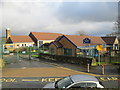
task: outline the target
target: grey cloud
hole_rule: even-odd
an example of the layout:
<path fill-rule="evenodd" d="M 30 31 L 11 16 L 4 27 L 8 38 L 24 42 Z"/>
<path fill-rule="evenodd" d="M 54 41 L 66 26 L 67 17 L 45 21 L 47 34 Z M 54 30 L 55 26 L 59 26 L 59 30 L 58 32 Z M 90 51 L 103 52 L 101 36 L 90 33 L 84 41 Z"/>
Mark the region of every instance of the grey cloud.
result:
<path fill-rule="evenodd" d="M 58 10 L 57 14 L 58 18 L 60 21 L 66 23 L 64 22 L 69 23 L 78 23 L 84 21 L 93 21 L 97 22 L 110 21 L 115 21 L 117 18 L 117 10 L 118 12 L 117 8 L 118 10 L 117 2 L 111 2 L 107 3 L 103 2 L 72 2 L 72 3 L 70 2 L 66 2 L 62 4 L 61 5 Z"/>
<path fill-rule="evenodd" d="M 99 22 L 106 21 L 110 21 L 110 22 L 114 20 L 114 16 L 116 15 L 116 11 L 113 7 L 117 4 L 113 4 L 113 6 L 108 4 L 98 4 L 88 3 L 84 4 L 80 3 L 59 3 L 53 2 L 55 3 L 43 3 L 39 2 L 33 3 L 31 2 L 27 3 L 25 2 L 21 3 L 17 3 L 11 2 L 13 3 L 4 3 L 3 6 L 3 23 L 2 21 L 3 27 L 2 25 L 4 34 L 5 36 L 5 30 L 6 28 L 10 28 L 11 30 L 11 34 L 14 35 L 28 35 L 30 31 L 43 32 L 49 32 L 69 34 L 76 34 L 77 31 L 82 29 L 82 27 L 88 34 L 92 32 L 88 32 L 89 30 L 96 29 L 96 30 L 94 33 L 98 31 L 102 33 L 103 34 L 100 30 L 104 30 L 108 27 L 100 28 L 101 29 L 96 28 L 96 26 L 99 27 L 99 25 L 97 25 L 95 26 L 93 22 L 90 21 Z M 91 23 L 93 28 L 84 28 L 85 27 L 89 24 L 88 23 Z M 82 25 L 81 22 L 83 21 L 87 21 L 87 23 L 86 24 Z M 95 9 L 93 11 L 93 6 L 94 4 L 97 9 Z M 68 23 L 69 24 L 64 24 L 64 23 Z M 97 7 L 98 5 L 98 9 Z M 104 5 L 104 9 L 103 7 Z M 99 15 L 99 19 L 98 17 Z M 105 22 L 104 24 L 106 24 Z M 103 27 L 102 25 L 101 27 Z M 110 27 L 109 29 L 111 29 Z M 97 11 L 98 10 L 100 11 Z"/>

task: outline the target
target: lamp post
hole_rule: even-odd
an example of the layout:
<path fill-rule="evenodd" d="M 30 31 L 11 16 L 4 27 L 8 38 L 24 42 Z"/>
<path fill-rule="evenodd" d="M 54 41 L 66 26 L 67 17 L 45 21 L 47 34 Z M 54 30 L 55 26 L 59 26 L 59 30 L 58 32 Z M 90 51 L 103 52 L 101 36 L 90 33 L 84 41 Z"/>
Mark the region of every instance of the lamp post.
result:
<path fill-rule="evenodd" d="M 100 58 L 101 60 L 100 55 L 100 51 L 98 51 L 98 58 L 99 66 L 101 61 Z"/>

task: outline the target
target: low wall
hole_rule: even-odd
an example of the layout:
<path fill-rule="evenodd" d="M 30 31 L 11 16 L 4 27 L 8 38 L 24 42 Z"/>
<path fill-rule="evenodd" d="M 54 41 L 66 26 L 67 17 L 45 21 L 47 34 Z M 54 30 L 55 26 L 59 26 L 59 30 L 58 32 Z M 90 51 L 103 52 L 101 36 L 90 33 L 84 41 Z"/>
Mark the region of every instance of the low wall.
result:
<path fill-rule="evenodd" d="M 92 58 L 76 57 L 68 56 L 54 55 L 52 55 L 40 53 L 39 56 L 39 58 L 41 58 L 51 62 L 65 63 L 70 63 L 74 64 L 85 65 L 90 64 L 90 66 L 92 62 Z"/>

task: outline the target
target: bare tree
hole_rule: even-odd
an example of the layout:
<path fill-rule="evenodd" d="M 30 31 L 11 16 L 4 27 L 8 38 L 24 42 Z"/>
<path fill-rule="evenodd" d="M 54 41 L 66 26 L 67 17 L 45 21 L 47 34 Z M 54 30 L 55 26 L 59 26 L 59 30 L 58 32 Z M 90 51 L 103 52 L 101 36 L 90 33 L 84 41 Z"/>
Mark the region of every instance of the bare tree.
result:
<path fill-rule="evenodd" d="M 106 35 L 109 36 L 117 36 L 120 41 L 120 0 L 118 3 L 118 16 L 116 22 L 114 22 L 113 32 L 109 34 Z"/>
<path fill-rule="evenodd" d="M 84 36 L 82 35 L 86 35 L 86 34 L 84 30 L 79 30 L 81 31 L 77 31 L 77 35 Z"/>

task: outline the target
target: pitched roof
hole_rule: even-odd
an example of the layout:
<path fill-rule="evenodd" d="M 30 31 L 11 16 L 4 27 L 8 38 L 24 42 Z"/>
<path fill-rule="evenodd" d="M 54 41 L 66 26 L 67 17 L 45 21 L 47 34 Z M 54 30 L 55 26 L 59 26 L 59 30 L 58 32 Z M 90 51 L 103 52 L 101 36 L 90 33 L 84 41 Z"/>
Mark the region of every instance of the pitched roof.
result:
<path fill-rule="evenodd" d="M 33 42 L 33 40 L 28 36 L 13 36 L 13 34 L 10 38 L 14 44 L 15 43 L 26 42 Z"/>
<path fill-rule="evenodd" d="M 33 34 L 36 38 L 38 40 L 54 40 L 59 36 L 64 35 L 60 33 L 54 33 L 42 32 L 30 32 L 30 34 Z"/>
<path fill-rule="evenodd" d="M 58 48 L 64 47 L 63 46 L 60 42 L 54 41 L 53 44 Z"/>
<path fill-rule="evenodd" d="M 116 37 L 117 36 L 108 36 L 106 37 L 102 37 L 103 40 L 108 44 L 114 44 Z"/>
<path fill-rule="evenodd" d="M 85 36 L 73 35 L 65 35 L 67 38 L 77 46 L 84 46 L 86 44 L 83 43 L 83 39 L 88 38 L 91 40 L 90 46 L 91 45 L 104 44 L 106 44 L 102 38 L 100 37 L 93 36 L 89 36 L 83 35 Z"/>

